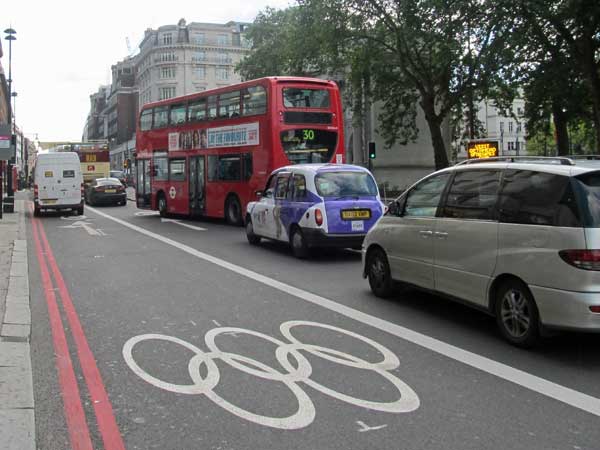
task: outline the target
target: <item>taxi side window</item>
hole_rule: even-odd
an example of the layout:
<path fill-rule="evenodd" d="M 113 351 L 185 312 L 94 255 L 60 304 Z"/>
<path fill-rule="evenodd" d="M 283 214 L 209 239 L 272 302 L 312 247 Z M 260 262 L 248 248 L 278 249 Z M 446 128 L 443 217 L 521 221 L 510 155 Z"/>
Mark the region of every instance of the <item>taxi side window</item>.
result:
<path fill-rule="evenodd" d="M 298 174 L 293 174 L 292 185 L 288 197 L 296 201 L 305 201 L 307 197 L 306 182 L 304 175 Z"/>
<path fill-rule="evenodd" d="M 288 174 L 283 174 L 278 176 L 277 181 L 275 192 L 275 198 L 278 199 L 285 199 L 288 191 L 289 177 L 291 176 Z"/>
<path fill-rule="evenodd" d="M 276 175 L 272 175 L 267 182 L 264 195 L 267 198 L 272 198 L 275 188 L 277 177 Z"/>

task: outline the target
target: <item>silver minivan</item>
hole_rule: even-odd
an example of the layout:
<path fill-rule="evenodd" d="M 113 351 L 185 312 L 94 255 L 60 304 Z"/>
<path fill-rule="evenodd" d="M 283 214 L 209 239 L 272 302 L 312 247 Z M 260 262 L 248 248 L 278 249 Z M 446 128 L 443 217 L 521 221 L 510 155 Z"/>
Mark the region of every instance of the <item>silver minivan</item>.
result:
<path fill-rule="evenodd" d="M 363 272 L 376 296 L 389 297 L 396 282 L 436 292 L 472 305 L 494 315 L 502 335 L 514 345 L 529 347 L 537 341 L 542 331 L 551 328 L 572 329 L 600 332 L 600 172 L 599 168 L 578 166 L 568 158 L 491 159 L 470 161 L 434 173 L 417 182 L 391 204 L 388 212 L 368 233 L 363 244 Z"/>

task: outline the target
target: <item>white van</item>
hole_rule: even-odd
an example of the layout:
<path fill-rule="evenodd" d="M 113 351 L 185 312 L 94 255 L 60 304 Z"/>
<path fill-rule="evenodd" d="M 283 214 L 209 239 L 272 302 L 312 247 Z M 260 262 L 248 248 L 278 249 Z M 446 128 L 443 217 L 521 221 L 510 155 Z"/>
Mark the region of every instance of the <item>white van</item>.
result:
<path fill-rule="evenodd" d="M 34 171 L 34 216 L 39 216 L 42 209 L 51 210 L 71 209 L 82 216 L 84 210 L 83 189 L 83 180 L 79 156 L 73 152 L 51 152 L 38 154 Z"/>

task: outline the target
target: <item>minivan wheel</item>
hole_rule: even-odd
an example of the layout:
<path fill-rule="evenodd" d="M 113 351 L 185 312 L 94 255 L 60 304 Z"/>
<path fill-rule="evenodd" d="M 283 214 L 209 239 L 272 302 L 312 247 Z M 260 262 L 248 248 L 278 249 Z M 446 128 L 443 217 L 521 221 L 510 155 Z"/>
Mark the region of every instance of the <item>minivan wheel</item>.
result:
<path fill-rule="evenodd" d="M 246 224 L 246 234 L 248 242 L 252 245 L 256 245 L 260 243 L 261 239 L 261 237 L 255 234 L 253 230 L 253 225 L 251 220 L 250 217 L 247 217 Z"/>
<path fill-rule="evenodd" d="M 295 257 L 302 259 L 307 258 L 309 254 L 309 249 L 304 236 L 299 227 L 294 227 L 290 237 L 290 246 Z"/>
<path fill-rule="evenodd" d="M 159 213 L 161 217 L 166 217 L 167 215 L 167 202 L 165 197 L 163 193 L 158 198 L 158 207 Z"/>
<path fill-rule="evenodd" d="M 531 293 L 525 284 L 517 280 L 508 280 L 501 285 L 497 292 L 497 298 L 495 311 L 497 324 L 503 336 L 513 345 L 525 348 L 529 348 L 535 345 L 538 341 L 540 336 L 539 315 L 535 302 Z"/>
<path fill-rule="evenodd" d="M 376 248 L 369 252 L 367 263 L 367 275 L 370 287 L 373 293 L 380 298 L 388 298 L 393 292 L 393 281 L 391 277 L 390 269 L 386 254 L 383 250 Z"/>

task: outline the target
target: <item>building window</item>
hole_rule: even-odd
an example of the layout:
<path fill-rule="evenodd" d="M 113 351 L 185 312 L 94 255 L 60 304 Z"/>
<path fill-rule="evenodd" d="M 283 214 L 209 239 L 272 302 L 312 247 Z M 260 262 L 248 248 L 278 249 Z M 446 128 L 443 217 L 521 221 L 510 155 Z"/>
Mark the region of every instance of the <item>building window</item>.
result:
<path fill-rule="evenodd" d="M 205 41 L 205 37 L 204 33 L 194 33 L 193 36 L 193 42 L 196 44 L 203 44 Z"/>
<path fill-rule="evenodd" d="M 500 133 L 503 134 L 504 130 L 504 122 L 500 122 Z"/>
<path fill-rule="evenodd" d="M 164 52 L 160 54 L 157 59 L 160 62 L 167 62 L 176 61 L 175 52 Z"/>
<path fill-rule="evenodd" d="M 514 145 L 515 143 L 511 141 L 510 141 L 506 144 L 508 144 L 508 150 L 510 151 L 514 151 L 515 149 L 515 145 Z"/>
<path fill-rule="evenodd" d="M 172 44 L 172 33 L 166 33 L 162 35 L 162 39 L 163 45 L 168 45 Z"/>
<path fill-rule="evenodd" d="M 230 80 L 229 79 L 229 69 L 226 67 L 216 67 L 215 71 L 216 79 L 222 81 Z"/>
<path fill-rule="evenodd" d="M 206 77 L 206 68 L 204 67 L 193 67 L 192 71 L 193 73 L 193 77 L 196 79 L 205 79 Z"/>
<path fill-rule="evenodd" d="M 231 62 L 231 60 L 227 53 L 225 52 L 219 52 L 217 56 L 217 62 L 220 63 L 226 64 Z"/>
<path fill-rule="evenodd" d="M 517 114 L 520 116 L 522 116 L 524 111 L 523 112 L 523 108 L 519 107 L 517 109 Z"/>
<path fill-rule="evenodd" d="M 172 79 L 176 77 L 176 67 L 174 66 L 166 66 L 160 68 L 159 78 L 162 79 Z"/>
<path fill-rule="evenodd" d="M 192 62 L 201 62 L 206 60 L 206 52 L 202 51 L 195 51 L 192 56 Z"/>
<path fill-rule="evenodd" d="M 509 133 L 512 133 L 513 131 L 513 123 L 511 120 L 508 124 Z"/>
<path fill-rule="evenodd" d="M 176 87 L 172 86 L 174 87 L 164 87 L 159 89 L 159 100 L 163 100 L 175 97 L 176 95 Z"/>
<path fill-rule="evenodd" d="M 217 44 L 221 46 L 224 46 L 229 45 L 229 39 L 228 35 L 224 34 L 219 34 L 217 37 Z"/>
<path fill-rule="evenodd" d="M 521 133 L 522 131 L 522 125 L 519 121 L 519 123 L 517 123 L 517 133 Z"/>

